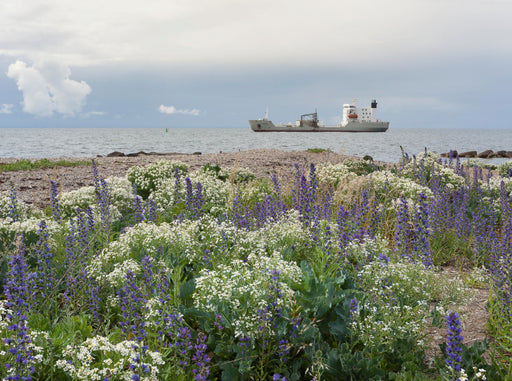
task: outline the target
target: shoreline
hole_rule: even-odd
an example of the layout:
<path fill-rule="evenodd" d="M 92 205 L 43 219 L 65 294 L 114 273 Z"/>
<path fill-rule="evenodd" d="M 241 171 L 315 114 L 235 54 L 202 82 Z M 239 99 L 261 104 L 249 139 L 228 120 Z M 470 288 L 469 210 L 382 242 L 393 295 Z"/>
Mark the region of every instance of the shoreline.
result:
<path fill-rule="evenodd" d="M 315 153 L 306 151 L 283 151 L 275 149 L 256 149 L 244 151 L 198 154 L 180 153 L 158 154 L 144 154 L 136 156 L 49 158 L 50 161 L 64 160 L 69 161 L 95 161 L 100 177 L 107 178 L 113 176 L 121 177 L 125 176 L 128 169 L 134 166 L 144 166 L 160 160 L 174 160 L 181 161 L 187 164 L 192 172 L 207 164 L 213 165 L 217 164 L 222 168 L 238 167 L 251 169 L 257 177 L 266 177 L 274 173 L 284 177 L 293 174 L 295 163 L 304 168 L 312 164 L 328 163 L 335 164 L 350 160 L 360 161 L 360 157 L 341 154 L 329 151 Z M 9 191 L 12 183 L 18 198 L 30 204 L 42 207 L 50 206 L 50 180 L 56 181 L 59 193 L 72 191 L 82 187 L 94 185 L 92 167 L 88 165 L 84 166 L 44 168 L 28 170 L 0 172 L 0 191 Z M 21 159 L 11 158 L 7 159 L 1 158 L 1 163 L 14 162 Z M 379 164 L 390 164 L 382 162 L 375 162 Z M 38 159 L 28 159 L 34 161 Z"/>

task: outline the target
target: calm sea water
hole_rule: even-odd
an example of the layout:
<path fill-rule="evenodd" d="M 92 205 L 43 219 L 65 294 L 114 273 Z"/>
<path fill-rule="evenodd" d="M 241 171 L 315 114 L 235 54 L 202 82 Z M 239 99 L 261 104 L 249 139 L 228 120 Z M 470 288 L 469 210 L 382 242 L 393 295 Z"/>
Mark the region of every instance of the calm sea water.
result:
<path fill-rule="evenodd" d="M 401 158 L 401 145 L 408 154 L 416 154 L 426 149 L 440 153 L 447 152 L 452 149 L 462 152 L 472 150 L 480 152 L 488 149 L 512 151 L 512 130 L 470 129 L 391 129 L 383 133 L 256 133 L 247 128 L 174 128 L 170 129 L 132 128 L 63 128 L 59 129 L 45 128 L 0 128 L 0 158 L 87 157 L 107 154 L 113 151 L 128 153 L 141 151 L 162 153 L 171 152 L 189 153 L 198 152 L 206 153 L 225 152 L 263 148 L 272 148 L 287 151 L 305 150 L 309 148 L 322 148 L 345 154 L 360 156 L 370 155 L 376 160 L 396 162 Z"/>

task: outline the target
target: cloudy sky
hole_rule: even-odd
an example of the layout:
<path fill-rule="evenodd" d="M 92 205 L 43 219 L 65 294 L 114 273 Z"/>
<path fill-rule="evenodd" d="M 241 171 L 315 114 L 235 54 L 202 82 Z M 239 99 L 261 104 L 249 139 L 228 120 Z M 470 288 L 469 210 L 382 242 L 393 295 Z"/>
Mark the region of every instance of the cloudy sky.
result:
<path fill-rule="evenodd" d="M 342 104 L 357 97 L 359 105 L 366 105 L 373 98 L 378 99 L 380 117 L 391 122 L 390 128 L 465 128 L 512 128 L 510 115 L 512 95 L 512 0 L 154 0 L 144 1 L 122 0 L 1 0 L 0 5 L 0 127 L 248 127 L 247 120 L 263 116 L 267 106 L 274 121 L 291 122 L 301 114 L 318 110 L 320 119 L 333 124 L 340 116 Z"/>

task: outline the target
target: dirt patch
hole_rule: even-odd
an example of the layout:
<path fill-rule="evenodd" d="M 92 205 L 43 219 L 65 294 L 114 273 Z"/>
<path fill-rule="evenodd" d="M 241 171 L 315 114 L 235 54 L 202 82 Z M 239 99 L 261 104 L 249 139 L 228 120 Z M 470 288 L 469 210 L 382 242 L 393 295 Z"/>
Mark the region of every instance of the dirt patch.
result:
<path fill-rule="evenodd" d="M 489 316 L 486 306 L 489 296 L 490 290 L 488 286 L 482 285 L 481 287 L 475 288 L 469 288 L 468 301 L 462 304 L 455 304 L 448 307 L 446 311 L 451 310 L 458 313 L 461 317 L 463 342 L 470 348 L 475 342 L 482 341 L 487 337 L 486 326 Z M 428 365 L 437 357 L 441 356 L 440 345 L 447 340 L 447 328 L 445 320 L 443 318 L 441 327 L 429 326 L 425 329 L 428 348 L 426 351 L 426 361 Z M 460 282 L 463 277 L 468 275 L 465 271 L 461 271 L 453 267 L 447 267 L 442 269 L 442 274 L 454 282 Z"/>

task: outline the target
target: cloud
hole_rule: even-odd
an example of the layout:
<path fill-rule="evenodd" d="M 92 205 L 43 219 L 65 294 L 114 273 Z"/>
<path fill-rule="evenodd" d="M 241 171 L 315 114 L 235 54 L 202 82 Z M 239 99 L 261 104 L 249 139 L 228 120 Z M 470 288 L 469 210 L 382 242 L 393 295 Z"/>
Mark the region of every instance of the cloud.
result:
<path fill-rule="evenodd" d="M 160 113 L 167 114 L 180 114 L 198 116 L 200 112 L 200 110 L 196 109 L 177 109 L 173 106 L 168 106 L 160 105 L 159 108 Z"/>
<path fill-rule="evenodd" d="M 30 114 L 47 117 L 51 116 L 55 113 L 62 114 L 68 116 L 73 116 L 80 112 L 85 103 L 86 97 L 91 91 L 90 85 L 83 81 L 79 82 L 69 79 L 71 72 L 67 66 L 56 62 L 45 62 L 29 66 L 23 61 L 18 61 L 8 66 L 7 76 L 12 79 L 16 80 L 18 88 L 23 94 L 23 111 Z"/>
<path fill-rule="evenodd" d="M 12 113 L 13 105 L 11 104 L 0 104 L 0 114 L 10 114 Z"/>
<path fill-rule="evenodd" d="M 96 116 L 102 116 L 107 114 L 106 112 L 100 111 L 89 111 L 91 112 L 84 113 L 80 115 L 83 118 L 88 118 Z"/>
<path fill-rule="evenodd" d="M 0 4 L 0 54 L 17 57 L 48 57 L 74 65 L 130 64 L 147 65 L 149 56 L 153 64 L 170 65 L 183 67 L 213 65 L 283 65 L 290 66 L 316 64 L 377 65 L 444 60 L 465 55 L 480 56 L 486 53 L 508 57 L 512 54 L 512 45 L 503 41 L 503 37 L 512 34 L 512 25 L 509 21 L 512 5 L 511 1 L 452 0 L 443 2 L 424 0 L 353 1 L 345 0 L 262 0 L 253 2 L 237 0 L 153 0 L 149 8 L 145 2 L 114 0 L 109 1 L 95 0 L 75 2 L 71 13 L 67 2 L 32 0 L 3 0 Z"/>

